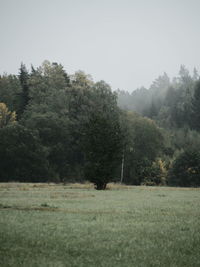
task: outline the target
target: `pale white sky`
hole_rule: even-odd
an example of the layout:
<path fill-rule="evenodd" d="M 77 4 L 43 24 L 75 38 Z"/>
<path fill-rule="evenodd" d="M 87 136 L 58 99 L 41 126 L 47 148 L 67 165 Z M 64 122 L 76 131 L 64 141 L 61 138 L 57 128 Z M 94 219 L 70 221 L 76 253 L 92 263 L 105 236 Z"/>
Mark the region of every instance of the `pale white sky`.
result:
<path fill-rule="evenodd" d="M 114 90 L 118 88 L 130 91 L 142 86 L 149 87 L 152 81 L 165 71 L 171 77 L 177 75 L 181 64 L 183 64 L 191 71 L 195 66 L 200 72 L 200 0 L 0 0 L 0 73 L 6 72 L 16 74 L 22 61 L 29 67 L 31 63 L 37 68 L 45 59 L 55 62 L 61 63 L 69 74 L 80 69 L 91 75 L 95 81 L 102 79 L 109 83 Z"/>

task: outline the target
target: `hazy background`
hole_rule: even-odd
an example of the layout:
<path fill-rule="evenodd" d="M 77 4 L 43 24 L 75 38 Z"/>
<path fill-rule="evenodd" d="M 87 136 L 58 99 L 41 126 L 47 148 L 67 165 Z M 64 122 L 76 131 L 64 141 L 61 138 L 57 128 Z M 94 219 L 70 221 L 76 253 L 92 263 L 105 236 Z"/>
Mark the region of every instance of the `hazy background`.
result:
<path fill-rule="evenodd" d="M 6 72 L 16 74 L 22 61 L 30 68 L 31 63 L 37 68 L 45 59 L 62 64 L 68 73 L 72 73 L 77 70 L 82 70 L 92 75 L 95 81 L 102 79 L 109 83 L 114 90 L 118 88 L 131 91 L 143 85 L 148 87 L 154 79 L 165 71 L 171 76 L 176 76 L 182 63 L 192 72 L 194 66 L 200 69 L 200 0 L 195 0 L 0 0 L 0 73 Z"/>

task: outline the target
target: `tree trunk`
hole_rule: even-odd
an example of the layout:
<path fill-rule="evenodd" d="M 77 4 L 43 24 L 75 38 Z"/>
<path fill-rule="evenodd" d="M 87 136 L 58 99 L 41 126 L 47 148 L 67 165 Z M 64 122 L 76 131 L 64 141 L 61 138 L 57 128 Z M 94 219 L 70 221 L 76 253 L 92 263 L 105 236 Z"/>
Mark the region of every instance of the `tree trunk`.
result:
<path fill-rule="evenodd" d="M 95 184 L 95 189 L 98 190 L 105 190 L 106 188 L 107 183 L 101 182 Z"/>

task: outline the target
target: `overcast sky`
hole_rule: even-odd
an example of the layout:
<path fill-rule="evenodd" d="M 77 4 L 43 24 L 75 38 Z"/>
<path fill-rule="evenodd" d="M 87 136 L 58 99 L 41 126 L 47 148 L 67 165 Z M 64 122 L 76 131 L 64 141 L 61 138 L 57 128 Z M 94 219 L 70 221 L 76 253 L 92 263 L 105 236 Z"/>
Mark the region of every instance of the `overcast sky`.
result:
<path fill-rule="evenodd" d="M 0 74 L 4 72 L 16 74 L 22 61 L 30 68 L 31 63 L 37 68 L 45 59 L 62 64 L 67 72 L 71 75 L 74 71 L 82 70 L 91 75 L 95 81 L 104 79 L 114 90 L 118 88 L 130 91 L 142 86 L 149 87 L 152 81 L 165 71 L 171 77 L 177 75 L 181 64 L 185 65 L 191 72 L 195 66 L 200 72 L 200 0 L 0 0 Z"/>

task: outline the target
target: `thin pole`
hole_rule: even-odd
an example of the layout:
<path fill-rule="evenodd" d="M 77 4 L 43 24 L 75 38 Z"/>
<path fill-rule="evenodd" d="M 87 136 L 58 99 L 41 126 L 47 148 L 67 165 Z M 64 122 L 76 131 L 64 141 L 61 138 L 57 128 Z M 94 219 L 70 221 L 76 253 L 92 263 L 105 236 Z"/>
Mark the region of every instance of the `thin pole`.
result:
<path fill-rule="evenodd" d="M 124 182 L 123 181 L 124 169 L 124 152 L 123 150 L 122 158 L 121 171 L 121 176 L 120 183 Z"/>

